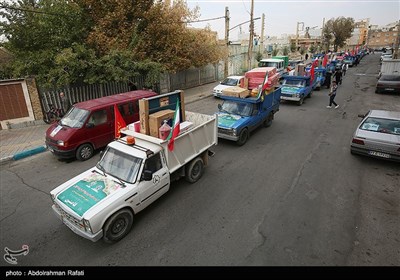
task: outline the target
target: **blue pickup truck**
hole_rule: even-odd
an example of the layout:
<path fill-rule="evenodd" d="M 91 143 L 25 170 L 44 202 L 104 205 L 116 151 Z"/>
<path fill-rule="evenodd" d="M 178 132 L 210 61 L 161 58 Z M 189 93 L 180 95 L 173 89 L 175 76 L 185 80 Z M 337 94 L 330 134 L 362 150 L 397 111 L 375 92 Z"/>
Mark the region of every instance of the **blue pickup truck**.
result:
<path fill-rule="evenodd" d="M 312 82 L 312 89 L 315 90 L 320 90 L 323 85 L 325 85 L 326 75 L 327 71 L 325 67 L 324 67 L 321 66 L 314 69 L 315 73 L 315 77 L 313 81 Z M 307 66 L 306 71 L 310 71 L 310 67 L 308 67 Z"/>
<path fill-rule="evenodd" d="M 281 96 L 281 100 L 293 101 L 297 102 L 299 106 L 303 104 L 305 97 L 311 97 L 313 89 L 311 82 L 310 76 L 285 76 L 284 80 L 281 87 L 282 92 Z"/>
<path fill-rule="evenodd" d="M 281 92 L 281 88 L 279 87 L 270 92 L 264 92 L 258 97 L 242 98 L 227 96 L 220 96 L 224 103 L 218 105 L 218 137 L 224 139 L 235 141 L 237 145 L 241 146 L 245 144 L 249 138 L 251 130 L 252 131 L 261 125 L 268 128 L 272 123 L 275 114 L 279 109 Z"/>

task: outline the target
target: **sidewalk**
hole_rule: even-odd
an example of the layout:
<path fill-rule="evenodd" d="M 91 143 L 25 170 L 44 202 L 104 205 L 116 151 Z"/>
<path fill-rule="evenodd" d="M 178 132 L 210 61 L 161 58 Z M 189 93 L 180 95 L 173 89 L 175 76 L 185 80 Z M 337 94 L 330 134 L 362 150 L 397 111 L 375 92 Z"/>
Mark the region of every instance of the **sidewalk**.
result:
<path fill-rule="evenodd" d="M 50 125 L 43 122 L 35 121 L 36 125 L 20 128 L 15 128 L 0 130 L 0 165 L 16 160 L 17 160 L 36 154 L 46 151 L 45 144 L 45 135 L 46 131 Z M 212 89 L 220 82 L 216 82 L 184 90 L 185 96 L 185 104 L 189 104 L 196 101 L 213 96 L 212 93 Z"/>

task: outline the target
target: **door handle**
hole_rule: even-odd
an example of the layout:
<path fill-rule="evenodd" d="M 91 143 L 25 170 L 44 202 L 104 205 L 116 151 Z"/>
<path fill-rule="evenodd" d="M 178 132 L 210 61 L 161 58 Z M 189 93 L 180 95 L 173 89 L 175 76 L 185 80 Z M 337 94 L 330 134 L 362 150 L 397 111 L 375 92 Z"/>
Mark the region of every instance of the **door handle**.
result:
<path fill-rule="evenodd" d="M 164 173 L 164 174 L 161 175 L 164 176 L 168 173 Z"/>

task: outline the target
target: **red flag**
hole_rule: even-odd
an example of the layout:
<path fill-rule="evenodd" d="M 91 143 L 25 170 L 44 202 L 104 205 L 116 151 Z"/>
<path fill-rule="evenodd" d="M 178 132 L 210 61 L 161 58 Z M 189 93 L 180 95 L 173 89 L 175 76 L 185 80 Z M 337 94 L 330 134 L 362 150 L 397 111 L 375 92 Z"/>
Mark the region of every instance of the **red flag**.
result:
<path fill-rule="evenodd" d="M 311 83 L 313 82 L 315 74 L 315 70 L 314 69 L 318 64 L 318 60 L 315 60 L 312 64 L 310 73 L 311 75 Z"/>
<path fill-rule="evenodd" d="M 127 127 L 126 126 L 126 124 L 119 111 L 116 104 L 114 106 L 115 125 L 115 138 L 119 138 L 121 137 L 121 133 L 120 132 L 121 128 Z"/>
<path fill-rule="evenodd" d="M 323 67 L 326 67 L 327 66 L 328 58 L 328 57 L 325 53 L 324 58 L 322 64 Z"/>
<path fill-rule="evenodd" d="M 173 122 L 172 129 L 167 139 L 168 141 L 169 139 L 168 145 L 168 149 L 171 151 L 173 151 L 174 147 L 174 142 L 175 138 L 179 135 L 180 131 L 180 114 L 179 99 L 177 99 L 176 108 Z"/>

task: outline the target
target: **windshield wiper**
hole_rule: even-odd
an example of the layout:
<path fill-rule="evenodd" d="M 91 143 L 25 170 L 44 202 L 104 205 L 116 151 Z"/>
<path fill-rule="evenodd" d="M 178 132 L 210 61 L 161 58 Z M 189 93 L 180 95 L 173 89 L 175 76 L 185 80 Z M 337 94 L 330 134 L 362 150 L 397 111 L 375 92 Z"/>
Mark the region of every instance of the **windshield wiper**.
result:
<path fill-rule="evenodd" d="M 93 172 L 95 172 L 106 177 L 107 177 L 105 170 L 100 163 L 99 163 L 95 166 L 103 172 L 103 174 L 99 173 L 97 170 L 93 170 Z"/>
<path fill-rule="evenodd" d="M 113 180 L 113 181 L 118 184 L 119 184 L 123 187 L 125 188 L 126 186 L 124 182 L 119 178 L 115 176 L 114 177 L 119 181 Z"/>

